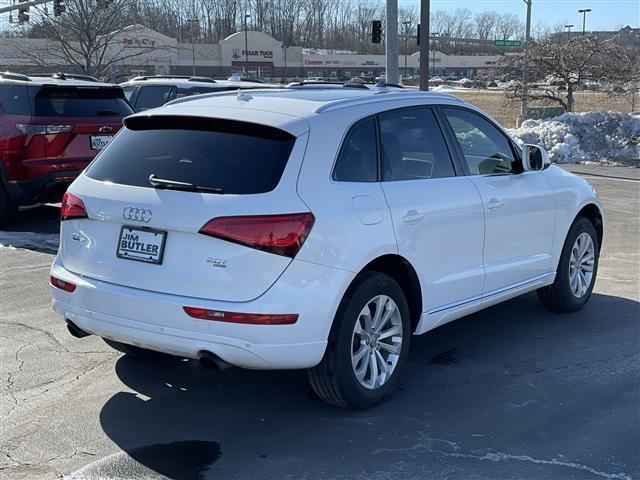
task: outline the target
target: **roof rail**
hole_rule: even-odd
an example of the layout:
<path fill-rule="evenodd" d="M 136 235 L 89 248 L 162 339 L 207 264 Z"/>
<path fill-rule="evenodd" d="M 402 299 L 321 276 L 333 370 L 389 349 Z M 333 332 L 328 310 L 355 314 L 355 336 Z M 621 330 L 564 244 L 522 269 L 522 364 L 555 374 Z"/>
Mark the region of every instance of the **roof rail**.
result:
<path fill-rule="evenodd" d="M 218 83 L 213 79 L 209 77 L 199 76 L 193 76 L 188 78 L 188 81 L 197 82 Z"/>
<path fill-rule="evenodd" d="M 68 73 L 59 72 L 55 73 L 37 73 L 30 75 L 33 77 L 42 77 L 63 80 L 71 79 L 88 81 L 93 82 L 99 82 L 99 80 L 93 76 L 82 74 Z"/>
<path fill-rule="evenodd" d="M 289 83 L 285 88 L 294 88 L 308 86 L 320 86 L 326 85 L 341 86 L 347 88 L 368 89 L 367 85 L 365 84 L 353 82 L 348 82 L 326 81 L 304 80 L 302 81 Z"/>
<path fill-rule="evenodd" d="M 175 75 L 145 75 L 132 78 L 130 81 L 142 81 L 152 79 L 178 79 L 197 82 L 201 82 L 216 83 L 216 82 L 213 78 L 202 76 Z"/>
<path fill-rule="evenodd" d="M 365 104 L 369 102 L 388 101 L 403 99 L 414 99 L 437 98 L 462 102 L 459 98 L 449 94 L 436 92 L 404 91 L 395 91 L 382 89 L 371 96 L 361 96 L 341 99 L 326 103 L 318 107 L 314 112 L 319 113 L 340 109 L 361 104 Z"/>
<path fill-rule="evenodd" d="M 27 75 L 5 71 L 5 72 L 0 74 L 0 77 L 5 79 L 12 80 L 27 81 L 31 81 L 31 80 Z"/>

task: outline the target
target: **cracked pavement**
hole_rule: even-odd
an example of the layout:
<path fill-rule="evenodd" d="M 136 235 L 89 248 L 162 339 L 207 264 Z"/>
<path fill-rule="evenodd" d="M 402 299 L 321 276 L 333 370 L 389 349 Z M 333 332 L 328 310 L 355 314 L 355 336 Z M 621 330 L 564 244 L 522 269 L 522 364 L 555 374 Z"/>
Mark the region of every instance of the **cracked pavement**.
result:
<path fill-rule="evenodd" d="M 48 289 L 48 269 L 53 257 L 49 243 L 28 242 L 29 249 L 0 247 L 0 479 L 70 479 L 225 479 L 229 478 L 318 479 L 613 479 L 628 480 L 640 477 L 640 168 L 572 166 L 595 185 L 606 207 L 607 223 L 598 279 L 592 299 L 582 312 L 566 315 L 547 313 L 532 294 L 515 299 L 413 338 L 409 361 L 391 400 L 367 412 L 342 411 L 325 405 L 308 392 L 304 371 L 260 372 L 232 369 L 222 372 L 202 370 L 195 362 L 164 356 L 135 360 L 118 354 L 97 338 L 75 339 L 69 335 L 62 320 L 51 310 Z M 32 232 L 48 239 L 57 232 L 57 208 L 46 206 L 25 212 L 13 232 Z"/>

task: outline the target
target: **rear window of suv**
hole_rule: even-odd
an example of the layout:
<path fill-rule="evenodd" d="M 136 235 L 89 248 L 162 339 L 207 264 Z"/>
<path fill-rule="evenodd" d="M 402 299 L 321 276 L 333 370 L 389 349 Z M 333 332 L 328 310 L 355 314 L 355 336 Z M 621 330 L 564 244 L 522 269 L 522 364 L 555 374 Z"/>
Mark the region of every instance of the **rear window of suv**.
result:
<path fill-rule="evenodd" d="M 43 87 L 37 93 L 34 100 L 35 108 L 35 116 L 58 117 L 75 117 L 126 116 L 134 113 L 125 99 L 123 91 L 119 88 L 80 88 L 58 87 Z"/>
<path fill-rule="evenodd" d="M 152 175 L 162 179 L 190 184 L 205 188 L 220 189 L 226 194 L 257 194 L 272 191 L 279 182 L 295 142 L 295 137 L 280 129 L 251 123 L 208 118 L 156 116 L 158 117 L 134 117 L 127 120 L 126 125 L 87 169 L 86 174 L 92 179 L 126 185 L 153 188 L 148 178 Z"/>

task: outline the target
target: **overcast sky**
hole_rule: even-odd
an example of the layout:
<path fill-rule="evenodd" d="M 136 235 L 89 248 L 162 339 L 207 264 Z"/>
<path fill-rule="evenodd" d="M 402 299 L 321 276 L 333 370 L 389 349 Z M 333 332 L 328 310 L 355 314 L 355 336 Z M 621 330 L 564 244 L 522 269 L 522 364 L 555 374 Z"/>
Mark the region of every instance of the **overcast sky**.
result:
<path fill-rule="evenodd" d="M 577 28 L 582 29 L 582 15 L 577 12 L 578 9 L 591 8 L 592 12 L 587 14 L 587 30 L 611 30 L 620 24 L 635 27 L 640 27 L 640 0 L 532 0 L 532 21 L 534 25 L 541 20 L 550 26 L 560 22 L 574 24 Z M 439 10 L 455 11 L 456 8 L 467 8 L 474 12 L 493 10 L 503 13 L 514 13 L 525 19 L 526 6 L 523 0 L 431 0 L 432 9 Z M 419 5 L 419 0 L 399 0 L 400 6 Z"/>

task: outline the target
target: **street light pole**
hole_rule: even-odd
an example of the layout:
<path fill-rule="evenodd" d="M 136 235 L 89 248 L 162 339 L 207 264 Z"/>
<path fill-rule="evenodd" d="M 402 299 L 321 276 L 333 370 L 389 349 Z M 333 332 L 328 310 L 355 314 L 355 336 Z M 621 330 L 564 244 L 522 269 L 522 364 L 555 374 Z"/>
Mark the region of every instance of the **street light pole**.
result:
<path fill-rule="evenodd" d="M 567 38 L 569 42 L 570 40 L 571 28 L 575 27 L 574 26 L 573 24 L 567 24 L 569 25 L 565 25 L 565 27 L 567 30 Z"/>
<path fill-rule="evenodd" d="M 287 83 L 287 51 L 288 47 L 286 44 L 286 40 L 282 47 L 284 55 L 284 72 L 283 76 L 282 83 Z"/>
<path fill-rule="evenodd" d="M 583 16 L 582 35 L 585 35 L 586 33 L 586 14 L 589 12 L 591 12 L 591 9 L 580 9 L 579 8 L 578 13 L 581 13 Z"/>
<path fill-rule="evenodd" d="M 244 71 L 245 75 L 247 74 L 248 70 L 249 57 L 248 50 L 248 37 L 247 24 L 247 20 L 251 15 L 245 12 L 244 20 L 245 42 L 245 66 Z"/>
<path fill-rule="evenodd" d="M 436 47 L 436 40 L 439 35 L 439 32 L 434 32 L 430 35 L 434 37 L 434 44 L 432 49 L 432 67 L 431 78 L 435 77 L 435 73 Z"/>
<path fill-rule="evenodd" d="M 187 21 L 190 26 L 191 35 L 192 51 L 192 75 L 194 76 L 196 75 L 195 54 L 195 30 L 196 26 L 199 22 L 199 20 L 197 19 L 187 19 Z"/>
<path fill-rule="evenodd" d="M 409 21 L 405 21 L 403 22 L 402 22 L 405 28 L 405 42 L 404 63 L 404 74 L 406 77 L 407 73 L 407 60 L 408 40 L 409 33 L 408 30 L 408 26 L 412 23 Z"/>
<path fill-rule="evenodd" d="M 420 13 L 420 34 L 421 38 L 419 50 L 420 68 L 420 90 L 425 91 L 429 90 L 428 82 L 429 80 L 429 47 L 430 29 L 429 25 L 430 21 L 430 0 L 421 0 Z"/>

